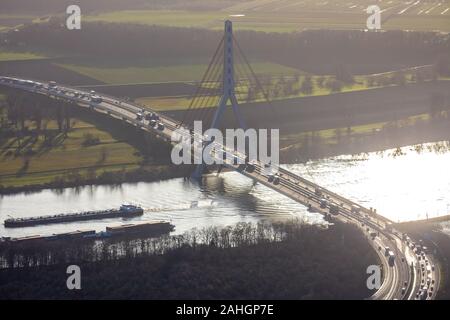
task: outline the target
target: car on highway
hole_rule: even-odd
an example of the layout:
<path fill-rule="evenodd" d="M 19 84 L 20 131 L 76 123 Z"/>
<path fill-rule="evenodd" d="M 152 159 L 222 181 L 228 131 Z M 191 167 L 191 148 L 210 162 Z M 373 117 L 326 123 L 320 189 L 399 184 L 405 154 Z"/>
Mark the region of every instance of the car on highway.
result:
<path fill-rule="evenodd" d="M 391 251 L 389 251 L 388 258 L 388 262 L 391 267 L 394 266 L 395 258 L 395 254 Z"/>
<path fill-rule="evenodd" d="M 351 212 L 357 214 L 359 214 L 361 209 L 360 207 L 356 205 L 352 205 L 351 208 Z"/>
<path fill-rule="evenodd" d="M 241 172 L 245 170 L 246 164 L 241 164 L 243 163 L 239 164 L 237 170 Z M 271 182 L 270 180 L 270 176 L 269 178 L 269 182 Z M 273 182 L 273 177 L 272 180 Z"/>
<path fill-rule="evenodd" d="M 320 188 L 315 188 L 315 192 L 314 192 L 316 196 L 322 196 L 322 189 Z"/>
<path fill-rule="evenodd" d="M 339 206 L 335 204 L 330 204 L 329 210 L 330 214 L 337 215 L 339 214 Z"/>
<path fill-rule="evenodd" d="M 325 208 L 328 206 L 328 201 L 324 198 L 323 197 L 320 201 L 320 208 L 324 209 Z"/>
<path fill-rule="evenodd" d="M 161 122 L 159 122 L 157 126 L 157 129 L 161 131 L 163 131 L 165 128 L 164 124 Z"/>
<path fill-rule="evenodd" d="M 275 175 L 275 177 L 273 181 L 274 186 L 275 185 L 278 185 L 280 182 L 280 180 L 279 176 Z"/>
<path fill-rule="evenodd" d="M 256 161 L 250 161 L 247 165 L 246 169 L 245 170 L 250 173 L 253 173 L 255 170 L 257 163 Z"/>

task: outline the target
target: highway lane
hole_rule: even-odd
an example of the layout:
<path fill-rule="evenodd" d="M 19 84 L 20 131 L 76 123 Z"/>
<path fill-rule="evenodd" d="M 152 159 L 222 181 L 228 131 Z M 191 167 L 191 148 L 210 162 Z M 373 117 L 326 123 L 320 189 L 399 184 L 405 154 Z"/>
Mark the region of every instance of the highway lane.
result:
<path fill-rule="evenodd" d="M 277 176 L 280 181 L 276 184 L 269 180 L 269 175 L 264 172 L 264 165 L 256 160 L 254 164 L 254 170 L 249 172 L 248 167 L 240 165 L 232 160 L 226 159 L 223 165 L 244 175 L 308 207 L 313 211 L 319 212 L 333 219 L 354 223 L 366 233 L 369 241 L 377 252 L 383 265 L 384 275 L 382 287 L 373 295 L 372 299 L 392 299 L 415 298 L 420 287 L 423 277 L 422 273 L 411 272 L 406 265 L 409 261 L 417 266 L 417 256 L 409 253 L 408 259 L 403 242 L 397 232 L 388 230 L 391 221 L 345 198 L 315 184 L 287 170 L 280 167 Z M 145 110 L 159 115 L 159 120 L 165 127 L 159 129 L 151 126 L 150 121 L 137 119 L 137 113 L 145 112 L 142 107 L 134 103 L 98 93 L 85 91 L 65 86 L 57 85 L 56 89 L 50 87 L 50 83 L 42 82 L 38 88 L 33 85 L 23 83 L 24 80 L 13 81 L 0 78 L 2 84 L 28 91 L 74 102 L 83 107 L 87 107 L 125 121 L 146 131 L 154 133 L 166 141 L 171 141 L 172 134 L 177 128 L 178 122 L 175 120 L 151 110 Z M 396 254 L 396 260 L 394 266 L 390 266 L 387 258 L 377 247 L 381 247 L 383 252 L 386 247 L 395 248 Z M 245 156 L 234 151 L 227 150 L 223 145 L 218 145 L 214 142 L 221 151 L 232 154 L 235 159 L 245 163 Z M 410 289 L 410 295 L 402 293 L 405 281 Z M 334 215 L 330 213 L 332 206 L 338 206 L 339 215 Z M 101 98 L 102 102 L 94 102 L 89 98 L 93 95 Z M 374 232 L 378 234 L 375 241 L 370 238 L 369 232 Z M 320 205 L 326 198 L 326 206 Z M 410 285 L 412 278 L 415 282 Z M 200 137 L 203 141 L 206 137 Z M 357 212 L 353 208 L 358 208 Z"/>

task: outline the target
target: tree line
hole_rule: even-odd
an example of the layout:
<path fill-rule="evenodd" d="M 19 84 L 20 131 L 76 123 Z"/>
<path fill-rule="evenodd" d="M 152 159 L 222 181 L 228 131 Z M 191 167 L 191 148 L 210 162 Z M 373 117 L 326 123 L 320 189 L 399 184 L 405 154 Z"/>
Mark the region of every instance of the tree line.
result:
<path fill-rule="evenodd" d="M 450 37 L 444 34 L 429 32 L 388 31 L 384 32 L 367 32 L 355 30 L 311 30 L 289 33 L 271 33 L 242 30 L 236 32 L 236 37 L 246 55 L 252 60 L 262 59 L 287 65 L 313 73 L 332 74 L 342 65 L 351 66 L 350 73 L 373 73 L 399 69 L 414 65 L 437 64 L 442 72 L 449 72 Z M 211 57 L 221 38 L 221 31 L 193 28 L 185 28 L 118 23 L 92 22 L 84 22 L 82 29 L 75 32 L 67 30 L 63 19 L 54 17 L 47 22 L 36 24 L 28 24 L 16 31 L 12 31 L 7 34 L 7 43 L 10 48 L 34 50 L 41 50 L 45 52 L 93 56 L 122 59 L 143 58 L 175 58 L 184 60 L 188 58 Z M 364 65 L 369 68 L 361 69 L 358 65 Z"/>

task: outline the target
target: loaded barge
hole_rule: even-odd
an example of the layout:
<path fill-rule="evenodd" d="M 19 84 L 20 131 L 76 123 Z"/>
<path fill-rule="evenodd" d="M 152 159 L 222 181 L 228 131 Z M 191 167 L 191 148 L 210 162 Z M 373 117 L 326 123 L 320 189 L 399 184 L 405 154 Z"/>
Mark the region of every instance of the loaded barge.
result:
<path fill-rule="evenodd" d="M 170 223 L 166 221 L 155 221 L 151 222 L 147 222 L 131 224 L 125 224 L 117 226 L 106 227 L 106 233 L 111 235 L 130 234 L 150 233 L 154 235 L 158 235 L 166 233 L 169 233 L 174 230 L 174 226 Z"/>
<path fill-rule="evenodd" d="M 94 230 L 79 230 L 72 232 L 56 234 L 46 236 L 36 235 L 16 238 L 4 237 L 0 238 L 0 245 L 2 244 L 43 244 L 48 241 L 87 240 L 92 240 L 115 237 L 124 237 L 128 236 L 135 237 L 142 236 L 151 237 L 155 237 L 167 234 L 174 230 L 174 225 L 166 221 L 152 221 L 148 222 L 144 222 L 133 224 L 125 224 L 116 226 L 106 227 L 106 231 L 97 232 Z"/>
<path fill-rule="evenodd" d="M 24 218 L 14 218 L 4 220 L 4 226 L 9 228 L 33 226 L 46 224 L 61 223 L 90 220 L 99 219 L 121 217 L 131 217 L 138 216 L 143 214 L 143 208 L 133 205 L 123 205 L 118 209 L 114 209 L 98 211 L 90 211 L 78 213 L 63 214 L 44 216 Z"/>

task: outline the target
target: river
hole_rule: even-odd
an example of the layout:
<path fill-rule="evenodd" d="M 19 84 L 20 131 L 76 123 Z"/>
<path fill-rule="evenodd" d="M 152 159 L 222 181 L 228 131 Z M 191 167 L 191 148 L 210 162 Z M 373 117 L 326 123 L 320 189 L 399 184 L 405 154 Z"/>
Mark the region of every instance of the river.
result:
<path fill-rule="evenodd" d="M 218 175 L 209 175 L 203 185 L 181 179 L 172 179 L 158 182 L 126 183 L 119 186 L 94 186 L 79 188 L 69 188 L 62 191 L 49 190 L 28 194 L 5 195 L 0 197 L 0 236 L 18 237 L 32 235 L 42 235 L 86 229 L 105 230 L 105 227 L 122 223 L 150 220 L 170 220 L 176 227 L 175 233 L 182 233 L 194 227 L 200 228 L 215 225 L 230 225 L 241 221 L 254 222 L 261 220 L 282 220 L 294 218 L 302 219 L 309 223 L 324 223 L 321 214 L 307 212 L 305 207 L 259 184 L 253 185 L 252 181 L 233 171 Z M 450 213 L 450 171 L 448 167 L 450 160 L 450 152 L 430 150 L 433 145 L 428 143 L 419 155 L 414 146 L 401 148 L 402 155 L 393 156 L 397 150 L 386 150 L 383 154 L 371 153 L 361 156 L 343 156 L 311 161 L 305 164 L 286 165 L 287 168 L 327 188 L 368 207 L 375 207 L 378 213 L 394 221 L 406 221 L 438 216 Z M 22 217 L 114 208 L 118 207 L 123 203 L 132 203 L 141 205 L 145 210 L 144 215 L 130 220 L 110 219 L 12 229 L 3 227 L 3 221 L 9 217 Z"/>

